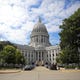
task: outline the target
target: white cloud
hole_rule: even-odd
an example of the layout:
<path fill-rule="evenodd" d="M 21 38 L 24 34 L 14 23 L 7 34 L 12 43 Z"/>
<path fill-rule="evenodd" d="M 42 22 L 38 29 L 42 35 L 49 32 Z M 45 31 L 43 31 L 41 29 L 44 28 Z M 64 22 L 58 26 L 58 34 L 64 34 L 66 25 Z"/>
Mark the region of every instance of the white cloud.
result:
<path fill-rule="evenodd" d="M 56 32 L 60 31 L 59 26 L 55 26 L 51 25 L 54 27 L 49 27 L 48 30 L 50 32 Z"/>
<path fill-rule="evenodd" d="M 66 5 L 65 0 L 42 0 L 40 4 L 40 0 L 0 0 L 0 40 L 4 40 L 4 39 L 14 42 L 22 44 L 27 44 L 27 42 L 29 42 L 30 33 L 32 30 L 34 25 L 37 21 L 38 17 L 41 16 L 42 20 L 42 22 L 44 22 L 49 32 L 58 32 L 60 31 L 59 26 L 62 22 L 63 19 L 68 17 L 76 11 L 80 6 L 80 1 L 75 1 L 75 3 L 73 3 L 73 0 L 66 9 L 64 9 L 65 3 Z"/>
<path fill-rule="evenodd" d="M 75 2 L 75 3 L 71 5 L 71 6 L 66 9 L 62 9 L 62 10 L 59 14 L 58 12 L 58 16 L 62 17 L 63 19 L 68 17 L 72 14 L 79 8 L 80 8 L 80 2 Z"/>
<path fill-rule="evenodd" d="M 6 38 L 10 41 L 13 41 L 18 43 L 21 44 L 25 44 L 26 42 L 26 36 L 25 38 L 26 32 L 25 31 L 17 30 L 12 30 L 6 34 L 6 36 L 9 38 Z"/>
<path fill-rule="evenodd" d="M 10 26 L 11 25 L 18 25 L 25 20 L 27 16 L 25 12 L 24 8 L 22 8 L 18 6 L 11 7 L 10 5 L 4 5 L 6 6 L 1 6 L 0 9 L 0 22 L 4 23 Z"/>

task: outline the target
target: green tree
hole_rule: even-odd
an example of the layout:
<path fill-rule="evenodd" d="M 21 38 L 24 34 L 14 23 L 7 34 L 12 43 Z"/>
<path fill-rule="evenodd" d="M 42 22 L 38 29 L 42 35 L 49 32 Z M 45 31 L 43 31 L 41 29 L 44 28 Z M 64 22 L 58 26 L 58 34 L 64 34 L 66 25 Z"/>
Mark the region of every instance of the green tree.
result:
<path fill-rule="evenodd" d="M 4 50 L 3 49 L 3 45 L 1 43 L 0 45 L 0 51 Z"/>
<path fill-rule="evenodd" d="M 23 55 L 21 53 L 17 48 L 17 47 L 13 45 L 13 44 L 8 41 L 0 41 L 0 64 L 6 64 L 4 63 L 11 64 L 25 64 L 25 59 Z"/>
<path fill-rule="evenodd" d="M 0 64 L 4 64 L 6 61 L 6 54 L 8 54 L 4 51 L 1 51 L 0 54 Z"/>
<path fill-rule="evenodd" d="M 8 45 L 4 47 L 3 51 L 7 52 L 6 53 L 5 57 L 6 56 L 5 60 L 6 62 L 6 63 L 10 64 L 11 63 L 15 64 L 15 60 L 16 48 L 10 45 Z"/>
<path fill-rule="evenodd" d="M 0 41 L 0 50 L 1 52 L 6 45 L 10 45 L 15 47 L 17 46 L 13 46 L 15 45 L 8 41 Z"/>
<path fill-rule="evenodd" d="M 61 41 L 60 44 L 62 52 L 60 55 L 60 58 L 63 63 L 68 63 L 66 64 L 73 63 L 78 63 L 79 61 L 79 53 L 78 48 L 80 45 L 78 43 L 78 39 L 80 41 L 78 37 L 78 36 L 80 33 L 80 7 L 75 13 L 68 18 L 64 20 L 62 25 L 59 27 L 61 28 L 60 37 Z"/>
<path fill-rule="evenodd" d="M 15 56 L 16 62 L 15 60 L 16 64 L 25 64 L 25 58 L 24 57 L 18 49 L 16 49 L 16 53 Z"/>

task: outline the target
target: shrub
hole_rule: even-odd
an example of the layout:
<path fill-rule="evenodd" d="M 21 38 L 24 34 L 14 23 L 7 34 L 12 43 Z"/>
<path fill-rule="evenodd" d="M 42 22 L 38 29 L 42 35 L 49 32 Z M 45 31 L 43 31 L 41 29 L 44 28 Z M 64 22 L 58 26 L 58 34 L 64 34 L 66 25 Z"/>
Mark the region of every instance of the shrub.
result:
<path fill-rule="evenodd" d="M 65 65 L 64 68 L 67 69 L 76 69 L 74 68 L 80 69 L 80 66 L 76 64 L 68 64 L 70 65 Z"/>

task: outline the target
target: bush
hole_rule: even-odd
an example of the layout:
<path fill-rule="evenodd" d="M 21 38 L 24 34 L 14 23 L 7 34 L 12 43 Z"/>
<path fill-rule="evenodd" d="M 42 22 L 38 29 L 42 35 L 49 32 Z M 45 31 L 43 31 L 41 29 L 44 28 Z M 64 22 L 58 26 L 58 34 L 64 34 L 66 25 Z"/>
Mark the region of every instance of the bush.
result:
<path fill-rule="evenodd" d="M 75 69 L 75 66 L 71 65 L 67 65 L 66 64 L 65 69 Z"/>
<path fill-rule="evenodd" d="M 68 64 L 70 65 L 65 65 L 64 68 L 67 69 L 76 69 L 74 68 L 80 69 L 80 65 L 79 67 L 77 64 Z"/>

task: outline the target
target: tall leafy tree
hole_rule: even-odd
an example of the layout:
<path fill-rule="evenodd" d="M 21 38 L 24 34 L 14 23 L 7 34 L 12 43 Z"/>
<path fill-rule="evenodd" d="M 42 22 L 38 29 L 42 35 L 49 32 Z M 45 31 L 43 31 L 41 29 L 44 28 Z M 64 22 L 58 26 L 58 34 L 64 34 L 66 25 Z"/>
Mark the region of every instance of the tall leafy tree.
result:
<path fill-rule="evenodd" d="M 80 47 L 79 40 L 80 42 L 80 39 L 78 35 L 80 34 L 80 7 L 75 13 L 68 18 L 64 20 L 62 25 L 60 26 L 61 30 L 60 35 L 61 39 L 60 37 L 61 41 L 60 44 L 62 52 L 60 55 L 60 58 L 63 63 L 68 63 L 66 64 L 73 63 L 78 63 L 79 61 L 79 54 L 78 47 Z"/>
<path fill-rule="evenodd" d="M 16 60 L 15 59 L 16 64 L 25 64 L 25 59 L 21 53 L 17 48 L 16 51 L 15 58 Z"/>
<path fill-rule="evenodd" d="M 8 41 L 0 41 L 0 50 L 1 52 L 6 45 L 10 45 L 15 47 L 17 46 L 13 46 L 15 45 Z"/>
<path fill-rule="evenodd" d="M 6 54 L 8 54 L 4 51 L 1 51 L 0 54 L 0 64 L 2 64 L 6 63 Z"/>
<path fill-rule="evenodd" d="M 7 52 L 6 53 L 5 57 L 6 55 L 6 61 L 9 65 L 9 63 L 14 63 L 15 65 L 15 60 L 16 48 L 10 45 L 8 45 L 4 47 L 3 51 Z"/>
<path fill-rule="evenodd" d="M 3 63 L 12 64 L 10 63 L 15 64 L 25 64 L 25 59 L 23 55 L 22 55 L 20 51 L 13 46 L 10 45 L 6 45 L 0 53 L 0 63 L 1 63 L 5 64 Z"/>

